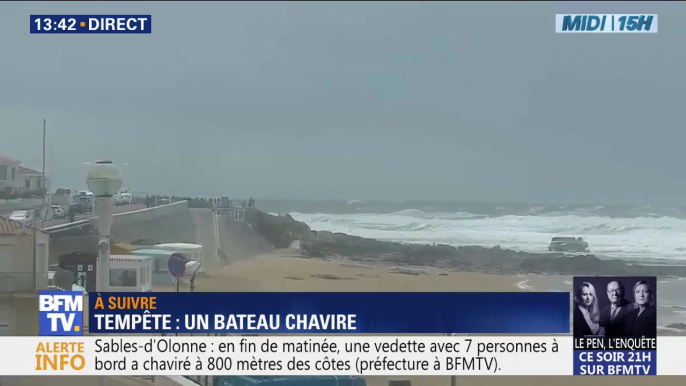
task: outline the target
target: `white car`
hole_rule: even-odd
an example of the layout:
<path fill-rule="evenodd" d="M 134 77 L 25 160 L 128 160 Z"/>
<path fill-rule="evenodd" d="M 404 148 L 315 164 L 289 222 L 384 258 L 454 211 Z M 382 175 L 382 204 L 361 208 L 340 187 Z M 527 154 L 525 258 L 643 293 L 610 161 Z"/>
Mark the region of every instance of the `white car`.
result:
<path fill-rule="evenodd" d="M 117 204 L 120 205 L 130 205 L 134 203 L 134 201 L 133 197 L 131 193 L 126 192 L 124 193 L 120 193 L 118 196 Z"/>
<path fill-rule="evenodd" d="M 10 220 L 18 221 L 24 223 L 25 223 L 29 222 L 33 220 L 33 212 L 31 211 L 14 211 L 9 217 Z"/>
<path fill-rule="evenodd" d="M 56 205 L 51 205 L 51 206 L 54 211 L 54 218 L 57 219 L 61 219 L 66 217 L 67 215 L 66 211 L 60 206 Z"/>

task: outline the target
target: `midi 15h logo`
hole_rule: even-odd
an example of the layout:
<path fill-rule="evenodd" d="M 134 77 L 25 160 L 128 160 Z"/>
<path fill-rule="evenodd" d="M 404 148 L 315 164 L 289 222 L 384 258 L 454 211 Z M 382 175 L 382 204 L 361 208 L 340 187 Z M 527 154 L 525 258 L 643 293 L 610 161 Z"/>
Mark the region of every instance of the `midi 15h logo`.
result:
<path fill-rule="evenodd" d="M 556 33 L 657 33 L 658 29 L 658 14 L 556 14 Z"/>
<path fill-rule="evenodd" d="M 43 290 L 39 292 L 39 324 L 41 336 L 58 336 L 83 335 L 83 293 L 79 291 L 65 291 Z"/>

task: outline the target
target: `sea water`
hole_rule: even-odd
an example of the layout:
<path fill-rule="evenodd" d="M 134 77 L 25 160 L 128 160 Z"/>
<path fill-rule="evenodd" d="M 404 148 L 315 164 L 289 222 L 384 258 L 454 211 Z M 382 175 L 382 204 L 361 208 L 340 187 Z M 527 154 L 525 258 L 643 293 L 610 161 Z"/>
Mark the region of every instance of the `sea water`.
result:
<path fill-rule="evenodd" d="M 295 219 L 307 223 L 313 230 L 337 232 L 388 241 L 427 244 L 446 244 L 455 246 L 476 245 L 490 247 L 498 245 L 503 248 L 529 252 L 547 252 L 547 247 L 552 237 L 559 236 L 583 237 L 589 244 L 591 253 L 600 258 L 616 258 L 647 264 L 686 264 L 686 211 L 677 209 L 642 207 L 617 209 L 601 207 L 548 207 L 538 206 L 509 208 L 502 206 L 476 210 L 434 210 L 404 209 L 386 213 L 371 213 L 368 208 L 356 209 L 357 213 L 290 213 Z M 686 323 L 686 279 L 668 278 L 658 280 L 658 326 L 664 326 L 674 323 Z M 518 288 L 525 291 L 572 291 L 572 276 L 544 275 L 522 275 L 517 284 Z M 685 335 L 686 330 L 672 330 L 661 328 L 660 334 L 667 333 Z"/>
<path fill-rule="evenodd" d="M 652 214 L 617 216 L 610 217 L 585 208 L 535 213 L 533 206 L 531 214 L 487 214 L 464 212 L 430 212 L 412 209 L 383 214 L 377 213 L 330 214 L 322 213 L 290 213 L 295 219 L 306 223 L 313 229 L 344 233 L 387 241 L 429 244 L 446 244 L 455 246 L 476 245 L 490 247 L 498 245 L 503 248 L 529 252 L 546 252 L 552 237 L 559 236 L 583 237 L 589 244 L 591 252 L 600 258 L 618 258 L 653 263 L 668 260 L 681 260 L 686 264 L 686 218 L 670 217 L 664 214 Z"/>

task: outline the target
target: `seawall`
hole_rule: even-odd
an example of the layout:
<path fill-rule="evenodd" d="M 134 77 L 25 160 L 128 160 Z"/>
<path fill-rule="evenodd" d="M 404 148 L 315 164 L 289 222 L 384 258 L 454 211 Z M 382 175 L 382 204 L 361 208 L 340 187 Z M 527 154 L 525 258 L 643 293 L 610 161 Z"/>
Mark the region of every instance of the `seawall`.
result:
<path fill-rule="evenodd" d="M 229 262 L 233 262 L 268 252 L 274 249 L 274 246 L 255 230 L 251 224 L 244 222 L 236 221 L 222 215 L 219 219 L 219 230 L 221 250 L 222 254 L 221 258 Z"/>
<path fill-rule="evenodd" d="M 111 236 L 113 242 L 144 244 L 169 243 L 174 242 L 202 244 L 209 267 L 225 264 L 264 253 L 272 249 L 272 245 L 256 232 L 251 225 L 221 216 L 215 220 L 215 214 L 209 209 L 189 208 L 186 201 L 114 215 Z M 98 237 L 97 232 L 97 219 L 93 219 L 90 225 L 77 229 L 51 234 L 50 255 L 50 264 L 57 264 L 60 255 L 73 252 L 83 252 L 97 254 Z"/>

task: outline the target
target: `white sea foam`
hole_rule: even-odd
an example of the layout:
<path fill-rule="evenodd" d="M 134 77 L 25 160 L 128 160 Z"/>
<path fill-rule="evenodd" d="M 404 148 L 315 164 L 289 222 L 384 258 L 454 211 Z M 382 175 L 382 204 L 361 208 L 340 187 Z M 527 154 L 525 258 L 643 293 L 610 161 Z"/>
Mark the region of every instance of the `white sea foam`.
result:
<path fill-rule="evenodd" d="M 487 216 L 463 212 L 447 213 L 427 213 L 413 208 L 390 214 L 316 214 L 291 213 L 294 218 L 305 222 L 316 230 L 324 230 L 390 241 L 430 244 L 435 243 L 457 246 L 470 245 L 495 246 L 523 251 L 538 252 L 546 251 L 551 238 L 555 236 L 581 236 L 590 244 L 591 252 L 601 256 L 635 259 L 686 259 L 686 220 L 669 217 L 610 218 L 589 214 L 584 210 L 524 216 L 515 215 Z"/>
<path fill-rule="evenodd" d="M 533 287 L 529 285 L 529 280 L 527 279 L 528 280 L 524 280 L 517 283 L 516 284 L 517 287 L 523 290 L 533 290 Z"/>

